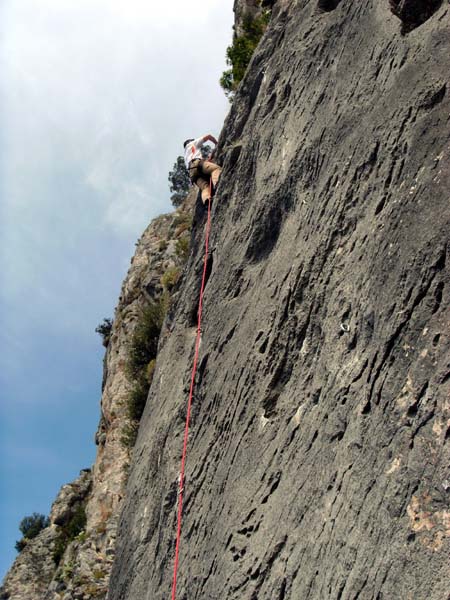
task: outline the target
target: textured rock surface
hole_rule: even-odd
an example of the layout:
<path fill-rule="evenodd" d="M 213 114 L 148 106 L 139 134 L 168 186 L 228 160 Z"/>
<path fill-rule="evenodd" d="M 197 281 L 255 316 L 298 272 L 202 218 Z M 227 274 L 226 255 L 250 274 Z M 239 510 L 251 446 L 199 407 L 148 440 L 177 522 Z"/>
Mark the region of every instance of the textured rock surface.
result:
<path fill-rule="evenodd" d="M 57 534 L 55 527 L 47 527 L 35 538 L 29 542 L 25 548 L 20 554 L 7 574 L 0 588 L 0 596 L 1 600 L 6 600 L 10 599 L 19 600 L 29 600 L 32 598 L 43 598 L 49 584 L 53 576 L 55 569 L 55 565 L 52 557 L 52 553 Z"/>
<path fill-rule="evenodd" d="M 255 16 L 259 13 L 261 9 L 259 0 L 235 0 L 233 8 L 235 20 L 234 27 L 235 34 L 238 36 L 242 35 L 243 31 L 243 23 L 245 16 Z"/>
<path fill-rule="evenodd" d="M 128 473 L 130 450 L 123 445 L 122 440 L 128 421 L 126 405 L 131 386 L 125 371 L 128 349 L 142 306 L 162 292 L 161 275 L 181 262 L 177 252 L 177 241 L 189 220 L 196 194 L 191 193 L 184 205 L 174 213 L 160 216 L 151 223 L 139 240 L 126 278 L 123 284 L 104 361 L 103 392 L 101 402 L 101 417 L 95 440 L 98 446 L 96 461 L 88 478 L 86 474 L 72 483 L 63 486 L 52 508 L 51 526 L 30 542 L 18 558 L 5 578 L 0 597 L 12 600 L 44 600 L 100 599 L 105 597 L 115 548 L 117 521 Z M 58 567 L 53 560 L 54 545 L 58 534 L 57 526 L 63 526 L 71 516 L 74 505 L 82 500 L 85 507 L 87 520 L 84 534 L 70 543 Z"/>
<path fill-rule="evenodd" d="M 58 536 L 58 526 L 64 525 L 69 520 L 73 513 L 73 508 L 79 504 L 84 503 L 90 490 L 92 479 L 90 471 L 85 469 L 75 481 L 62 487 L 52 507 L 49 519 L 51 524 L 39 533 L 36 537 L 29 541 L 17 558 L 6 576 L 0 589 L 0 599 L 5 600 L 36 600 L 44 598 L 55 574 L 56 568 L 53 558 L 53 554 Z M 59 587 L 57 582 L 55 587 Z"/>
<path fill-rule="evenodd" d="M 246 17 L 255 17 L 261 15 L 262 11 L 266 10 L 270 10 L 275 3 L 275 0 L 235 0 L 233 5 L 234 17 L 234 32 L 236 36 L 241 36 L 244 32 L 243 24 Z"/>
<path fill-rule="evenodd" d="M 449 512 L 449 312 L 448 235 L 450 218 L 449 9 L 445 2 L 429 19 L 406 35 L 388 0 L 280 1 L 275 3 L 272 21 L 240 86 L 220 140 L 224 169 L 213 211 L 213 229 L 205 301 L 200 364 L 190 437 L 178 596 L 182 600 L 384 599 L 443 600 L 448 596 Z M 195 314 L 201 271 L 204 215 L 197 211 L 191 259 L 161 342 L 156 371 L 139 434 L 119 528 L 117 551 L 108 598 L 112 600 L 168 599 L 172 576 L 178 475 L 186 401 L 195 337 Z"/>

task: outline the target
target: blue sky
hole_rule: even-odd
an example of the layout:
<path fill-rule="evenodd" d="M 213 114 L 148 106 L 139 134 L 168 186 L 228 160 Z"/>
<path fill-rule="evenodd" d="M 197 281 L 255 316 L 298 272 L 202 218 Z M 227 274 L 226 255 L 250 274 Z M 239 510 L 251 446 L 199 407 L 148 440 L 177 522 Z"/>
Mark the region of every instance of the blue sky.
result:
<path fill-rule="evenodd" d="M 14 541 L 19 538 L 18 524 L 22 517 L 35 511 L 47 514 L 60 486 L 76 478 L 80 469 L 91 465 L 95 457 L 94 433 L 98 422 L 103 350 L 95 326 L 106 316 L 111 316 L 137 240 L 152 217 L 170 210 L 167 175 L 186 138 L 208 133 L 218 134 L 229 105 L 217 83 L 224 66 L 225 49 L 232 37 L 232 0 L 197 0 L 194 8 L 183 0 L 172 0 L 171 4 L 134 0 L 3 0 L 0 9 L 0 272 L 0 526 L 1 532 L 0 579 L 15 558 Z"/>

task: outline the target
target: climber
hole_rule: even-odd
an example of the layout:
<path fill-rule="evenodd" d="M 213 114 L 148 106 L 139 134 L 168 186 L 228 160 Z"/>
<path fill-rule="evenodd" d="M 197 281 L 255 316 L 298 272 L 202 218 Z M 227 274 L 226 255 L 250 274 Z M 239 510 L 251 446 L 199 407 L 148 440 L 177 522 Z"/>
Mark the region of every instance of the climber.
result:
<path fill-rule="evenodd" d="M 185 156 L 185 163 L 188 170 L 191 182 L 197 186 L 201 191 L 202 202 L 206 204 L 210 198 L 210 178 L 212 182 L 212 195 L 214 195 L 221 172 L 221 168 L 213 162 L 207 159 L 203 159 L 201 149 L 204 143 L 210 141 L 217 146 L 217 141 L 215 137 L 209 134 L 197 139 L 189 139 L 184 142 Z"/>

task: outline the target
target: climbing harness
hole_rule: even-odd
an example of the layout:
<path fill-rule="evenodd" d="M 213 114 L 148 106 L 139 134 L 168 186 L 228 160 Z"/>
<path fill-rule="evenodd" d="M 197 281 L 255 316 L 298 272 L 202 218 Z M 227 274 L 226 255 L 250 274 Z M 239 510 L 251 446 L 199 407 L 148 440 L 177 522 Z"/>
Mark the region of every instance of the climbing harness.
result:
<path fill-rule="evenodd" d="M 195 159 L 190 162 L 188 171 L 190 180 L 192 184 L 195 184 L 197 180 L 201 177 L 201 166 L 204 160 L 200 159 Z"/>
<path fill-rule="evenodd" d="M 178 481 L 179 485 L 178 496 L 178 512 L 175 553 L 172 589 L 172 600 L 176 599 L 176 590 L 179 556 L 181 532 L 184 486 L 184 481 L 185 467 L 191 409 L 195 384 L 195 378 L 197 370 L 200 343 L 201 339 L 201 324 L 203 304 L 203 297 L 206 280 L 210 228 L 211 224 L 211 207 L 212 185 L 212 179 L 210 179 L 210 195 L 208 201 L 207 221 L 205 233 L 205 250 L 203 272 L 199 300 L 198 311 L 197 332 L 195 346 L 194 359 L 187 408 L 184 436 L 183 450 L 182 452 L 180 473 Z"/>

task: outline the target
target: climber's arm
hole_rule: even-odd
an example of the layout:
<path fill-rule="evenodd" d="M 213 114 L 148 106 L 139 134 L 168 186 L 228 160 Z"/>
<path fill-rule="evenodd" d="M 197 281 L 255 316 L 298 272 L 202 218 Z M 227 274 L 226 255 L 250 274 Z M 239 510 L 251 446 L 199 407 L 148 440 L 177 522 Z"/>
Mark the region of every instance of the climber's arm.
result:
<path fill-rule="evenodd" d="M 208 142 L 206 141 L 210 141 L 214 144 L 217 145 L 217 143 L 218 143 L 216 138 L 210 134 L 207 134 L 207 135 L 203 137 L 203 143 Z"/>

